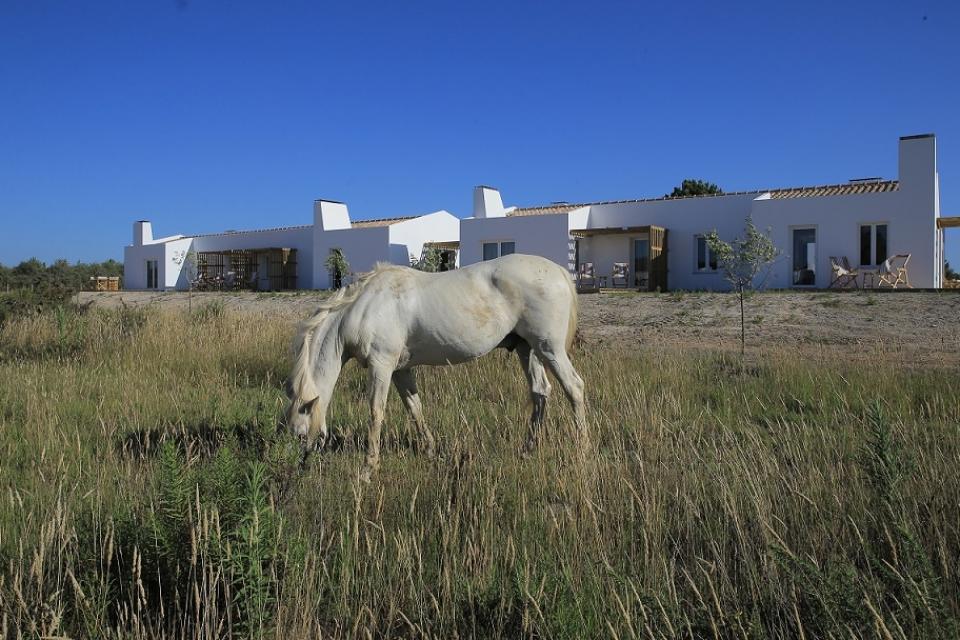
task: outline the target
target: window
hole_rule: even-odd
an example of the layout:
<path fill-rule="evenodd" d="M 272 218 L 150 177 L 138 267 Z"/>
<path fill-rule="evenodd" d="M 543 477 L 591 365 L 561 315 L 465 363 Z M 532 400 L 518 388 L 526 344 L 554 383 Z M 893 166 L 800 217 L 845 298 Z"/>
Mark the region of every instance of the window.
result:
<path fill-rule="evenodd" d="M 715 272 L 717 269 L 717 259 L 711 252 L 704 236 L 696 236 L 696 272 Z"/>
<path fill-rule="evenodd" d="M 492 260 L 507 255 L 515 253 L 515 241 L 505 241 L 503 242 L 483 242 L 483 261 Z"/>
<path fill-rule="evenodd" d="M 792 229 L 793 251 L 792 261 L 793 273 L 793 286 L 814 286 L 816 282 L 816 229 L 811 228 Z"/>
<path fill-rule="evenodd" d="M 860 226 L 860 266 L 875 266 L 884 262 L 887 257 L 887 224 L 864 224 Z"/>
<path fill-rule="evenodd" d="M 158 288 L 158 261 L 154 260 L 148 260 L 146 263 L 146 277 L 147 281 L 146 286 L 149 289 L 154 289 Z"/>

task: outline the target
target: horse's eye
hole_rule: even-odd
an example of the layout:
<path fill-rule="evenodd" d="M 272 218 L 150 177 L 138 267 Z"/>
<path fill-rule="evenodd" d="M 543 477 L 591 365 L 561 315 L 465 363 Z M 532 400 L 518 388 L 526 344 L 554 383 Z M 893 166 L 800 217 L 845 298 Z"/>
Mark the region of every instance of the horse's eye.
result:
<path fill-rule="evenodd" d="M 299 407 L 298 412 L 302 415 L 306 415 L 310 413 L 313 407 L 317 400 L 317 398 L 315 398 L 308 402 L 304 403 Z"/>

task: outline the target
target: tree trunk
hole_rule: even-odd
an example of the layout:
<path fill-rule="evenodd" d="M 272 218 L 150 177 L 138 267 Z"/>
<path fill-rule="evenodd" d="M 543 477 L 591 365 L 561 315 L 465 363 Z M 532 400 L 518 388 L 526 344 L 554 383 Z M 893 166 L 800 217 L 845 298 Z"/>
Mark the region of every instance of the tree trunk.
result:
<path fill-rule="evenodd" d="M 744 303 L 744 290 L 742 284 L 739 287 L 739 297 L 741 316 L 741 357 L 745 356 L 745 326 Z"/>

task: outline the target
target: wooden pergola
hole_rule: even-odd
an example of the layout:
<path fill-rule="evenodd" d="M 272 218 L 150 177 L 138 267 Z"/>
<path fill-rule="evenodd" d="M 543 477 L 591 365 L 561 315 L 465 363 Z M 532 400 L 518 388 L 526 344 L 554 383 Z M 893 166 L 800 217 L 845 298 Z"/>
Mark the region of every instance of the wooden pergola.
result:
<path fill-rule="evenodd" d="M 604 235 L 637 235 L 646 234 L 649 239 L 649 274 L 646 287 L 648 291 L 666 291 L 668 283 L 667 272 L 667 229 L 653 225 L 589 228 L 571 230 L 571 236 L 578 239 Z"/>
<path fill-rule="evenodd" d="M 205 251 L 198 252 L 196 260 L 196 275 L 198 281 L 219 289 L 242 290 L 240 289 L 288 290 L 297 288 L 296 248 L 258 248 L 256 249 Z"/>

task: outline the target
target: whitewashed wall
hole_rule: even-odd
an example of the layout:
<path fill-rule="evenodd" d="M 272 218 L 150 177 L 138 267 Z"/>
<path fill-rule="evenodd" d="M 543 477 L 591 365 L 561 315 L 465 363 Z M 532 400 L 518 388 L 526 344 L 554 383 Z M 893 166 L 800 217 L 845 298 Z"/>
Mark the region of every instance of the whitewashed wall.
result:
<path fill-rule="evenodd" d="M 461 220 L 460 229 L 460 259 L 463 266 L 483 261 L 482 246 L 484 242 L 514 241 L 516 253 L 520 253 L 544 256 L 567 269 L 568 261 L 569 216 L 565 214 L 548 214 L 544 215 L 489 218 L 469 218 Z"/>
<path fill-rule="evenodd" d="M 673 289 L 696 290 L 724 290 L 730 288 L 720 274 L 697 272 L 695 237 L 715 230 L 724 238 L 729 239 L 741 234 L 744 220 L 750 211 L 753 195 L 729 195 L 709 197 L 628 203 L 619 203 L 590 206 L 589 228 L 610 228 L 653 225 L 667 228 L 668 256 L 668 288 Z M 595 236 L 581 244 L 581 261 L 594 261 L 598 275 L 610 275 L 614 262 L 630 261 L 630 235 L 610 236 Z"/>
<path fill-rule="evenodd" d="M 410 264 L 410 259 L 419 260 L 422 254 L 424 244 L 428 242 L 452 242 L 460 240 L 460 220 L 446 211 L 439 211 L 409 220 L 393 224 L 389 228 L 389 242 L 391 246 L 392 261 L 396 264 Z"/>
<path fill-rule="evenodd" d="M 464 264 L 480 261 L 483 241 L 515 240 L 518 252 L 536 254 L 565 265 L 567 252 L 567 228 L 616 228 L 651 225 L 666 227 L 668 234 L 668 286 L 673 289 L 730 289 L 719 272 L 697 272 L 696 236 L 715 230 L 726 240 L 742 237 L 745 218 L 751 214 L 760 229 L 770 228 L 773 240 L 783 254 L 771 271 L 768 287 L 792 287 L 792 228 L 810 226 L 817 228 L 816 287 L 830 286 L 830 256 L 846 256 L 855 265 L 859 260 L 860 224 L 881 223 L 888 224 L 888 254 L 910 253 L 909 275 L 915 287 L 934 287 L 942 285 L 942 234 L 936 230 L 936 219 L 939 215 L 939 183 L 936 164 L 936 140 L 931 136 L 901 138 L 898 149 L 899 191 L 883 193 L 839 196 L 770 199 L 768 194 L 749 194 L 625 203 L 597 204 L 566 214 L 462 220 L 461 225 L 461 256 Z M 631 260 L 631 235 L 604 235 L 581 240 L 580 262 L 594 262 L 598 275 L 610 275 L 614 262 Z"/>
<path fill-rule="evenodd" d="M 124 289 L 137 290 L 146 289 L 147 282 L 146 267 L 147 260 L 156 260 L 158 264 L 158 271 L 166 262 L 165 245 L 161 243 L 136 246 L 128 246 L 124 248 L 124 270 L 123 285 Z"/>
<path fill-rule="evenodd" d="M 329 272 L 324 263 L 333 248 L 340 248 L 349 264 L 351 272 L 358 273 L 369 271 L 378 262 L 391 262 L 390 245 L 390 228 L 385 226 L 379 227 L 342 229 L 316 233 L 314 240 L 314 288 L 327 289 L 332 286 Z"/>
<path fill-rule="evenodd" d="M 846 256 L 853 265 L 858 265 L 860 253 L 860 224 L 883 223 L 888 225 L 887 247 L 888 255 L 911 253 L 908 269 L 911 285 L 927 288 L 939 286 L 942 270 L 937 244 L 936 218 L 940 212 L 937 190 L 935 138 L 900 140 L 900 187 L 898 191 L 872 194 L 785 199 L 757 199 L 752 206 L 755 223 L 762 228 L 771 227 L 774 242 L 784 254 L 774 269 L 768 286 L 777 287 L 792 287 L 792 228 L 815 226 L 817 247 L 816 287 L 827 287 L 830 283 L 830 256 Z"/>
<path fill-rule="evenodd" d="M 124 288 L 133 290 L 146 288 L 146 260 L 158 260 L 158 279 L 164 289 L 185 290 L 189 288 L 189 264 L 185 257 L 191 252 L 277 248 L 297 248 L 297 276 L 299 288 L 313 288 L 312 256 L 313 252 L 312 226 L 273 230 L 229 233 L 181 238 L 170 240 L 159 239 L 145 245 L 124 247 Z"/>
<path fill-rule="evenodd" d="M 184 268 L 187 264 L 187 256 L 194 243 L 194 238 L 184 238 L 165 242 L 162 245 L 164 249 L 164 258 L 160 265 L 159 281 L 163 283 L 163 288 L 185 290 L 189 288 L 189 281 L 184 272 Z"/>
<path fill-rule="evenodd" d="M 792 232 L 793 228 L 812 227 L 816 228 L 816 287 L 829 287 L 831 274 L 830 256 L 847 257 L 852 265 L 858 265 L 860 253 L 860 224 L 887 223 L 887 254 L 910 253 L 911 257 L 908 267 L 911 283 L 917 287 L 934 287 L 935 230 L 931 229 L 932 211 L 925 215 L 916 209 L 910 193 L 898 192 L 833 197 L 757 200 L 753 209 L 755 222 L 760 228 L 771 228 L 771 236 L 784 255 L 774 266 L 768 286 L 779 288 L 792 287 Z"/>

